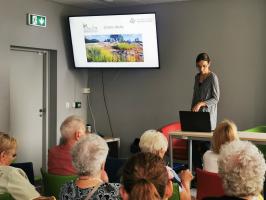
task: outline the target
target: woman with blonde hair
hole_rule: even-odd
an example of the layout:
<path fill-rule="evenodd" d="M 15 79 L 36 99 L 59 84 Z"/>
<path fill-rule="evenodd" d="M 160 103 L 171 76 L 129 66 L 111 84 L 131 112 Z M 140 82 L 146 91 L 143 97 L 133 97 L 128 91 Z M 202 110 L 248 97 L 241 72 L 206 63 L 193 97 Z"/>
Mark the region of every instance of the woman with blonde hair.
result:
<path fill-rule="evenodd" d="M 7 193 L 9 193 L 13 198 L 17 200 L 46 199 L 55 199 L 52 197 L 41 197 L 39 193 L 35 190 L 34 186 L 30 183 L 25 172 L 21 169 L 10 166 L 9 166 L 13 161 L 16 157 L 16 153 L 17 145 L 16 139 L 5 133 L 0 132 L 0 188 L 0 194 Z"/>
<path fill-rule="evenodd" d="M 207 151 L 203 156 L 203 169 L 210 172 L 217 173 L 218 173 L 218 164 L 217 162 L 221 147 L 224 144 L 235 140 L 239 140 L 237 129 L 235 123 L 229 120 L 225 120 L 218 124 L 218 125 L 214 131 L 211 143 L 212 141 L 212 149 Z"/>

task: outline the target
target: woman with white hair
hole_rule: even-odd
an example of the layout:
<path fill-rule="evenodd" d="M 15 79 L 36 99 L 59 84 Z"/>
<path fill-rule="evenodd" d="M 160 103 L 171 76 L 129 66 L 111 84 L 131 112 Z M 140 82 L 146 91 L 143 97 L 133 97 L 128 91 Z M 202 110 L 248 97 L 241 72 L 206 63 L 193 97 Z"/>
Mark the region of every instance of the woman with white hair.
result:
<path fill-rule="evenodd" d="M 265 163 L 264 157 L 257 147 L 250 142 L 244 141 L 235 140 L 222 146 L 218 160 L 219 171 L 219 175 L 221 176 L 225 193 L 225 196 L 219 197 L 209 197 L 204 200 L 236 200 L 240 199 L 253 200 L 261 198 L 260 192 L 262 191 L 265 177 L 266 164 Z"/>
<path fill-rule="evenodd" d="M 104 183 L 101 178 L 101 174 L 103 173 L 106 159 L 108 152 L 108 148 L 107 144 L 104 139 L 99 136 L 95 134 L 90 134 L 76 143 L 72 150 L 72 154 L 73 164 L 76 169 L 79 176 L 77 180 L 69 182 L 63 185 L 60 191 L 59 200 L 83 200 L 88 199 L 107 200 L 107 199 L 111 200 L 120 199 L 119 190 L 120 184 L 116 183 Z"/>
<path fill-rule="evenodd" d="M 141 150 L 141 152 L 147 152 L 155 154 L 162 158 L 163 158 L 166 152 L 168 147 L 168 143 L 167 139 L 161 132 L 154 130 L 146 130 L 142 135 L 140 139 L 139 146 Z M 166 166 L 168 172 L 168 176 L 169 180 L 174 178 L 179 185 L 180 198 L 183 200 L 191 199 L 190 186 L 191 180 L 194 178 L 189 170 L 182 170 L 178 177 L 175 171 L 168 166 Z"/>

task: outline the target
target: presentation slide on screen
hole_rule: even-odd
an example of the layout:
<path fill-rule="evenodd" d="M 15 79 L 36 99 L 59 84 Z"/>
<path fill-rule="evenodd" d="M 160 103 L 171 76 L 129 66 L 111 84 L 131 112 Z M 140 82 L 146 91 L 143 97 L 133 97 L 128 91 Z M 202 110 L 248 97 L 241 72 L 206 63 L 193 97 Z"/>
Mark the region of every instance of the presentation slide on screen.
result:
<path fill-rule="evenodd" d="M 138 14 L 134 15 L 119 15 L 97 16 L 75 17 L 69 17 L 74 59 L 76 67 L 82 67 L 86 68 L 90 67 L 95 68 L 154 68 L 159 67 L 157 40 L 156 27 L 155 14 Z"/>

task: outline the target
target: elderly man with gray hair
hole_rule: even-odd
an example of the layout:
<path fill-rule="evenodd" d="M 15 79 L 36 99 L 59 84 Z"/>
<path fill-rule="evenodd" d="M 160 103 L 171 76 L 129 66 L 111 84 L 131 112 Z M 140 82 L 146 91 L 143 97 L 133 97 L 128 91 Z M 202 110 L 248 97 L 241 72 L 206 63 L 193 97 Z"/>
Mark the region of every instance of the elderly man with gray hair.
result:
<path fill-rule="evenodd" d="M 60 175 L 75 175 L 76 171 L 72 165 L 71 150 L 75 143 L 81 138 L 86 135 L 86 130 L 85 123 L 81 117 L 74 115 L 67 117 L 62 123 L 60 127 L 61 137 L 61 143 L 57 146 L 51 148 L 48 152 L 48 172 L 53 174 Z"/>
<path fill-rule="evenodd" d="M 204 200 L 240 200 L 244 199 L 248 200 L 263 199 L 260 193 L 262 190 L 265 177 L 266 164 L 265 163 L 264 157 L 257 147 L 250 142 L 246 141 L 234 141 L 223 145 L 218 158 L 219 174 L 221 176 L 225 193 L 225 196 L 219 197 L 208 197 Z"/>
<path fill-rule="evenodd" d="M 104 200 L 111 200 L 120 199 L 119 190 L 120 184 L 116 183 L 104 183 L 101 178 L 101 175 L 104 170 L 104 167 L 109 148 L 108 148 L 107 144 L 104 139 L 99 136 L 95 134 L 90 134 L 83 138 L 73 147 L 72 154 L 73 164 L 77 171 L 78 176 L 79 176 L 77 180 L 68 182 L 61 187 L 59 198 L 61 200 L 91 199 Z"/>

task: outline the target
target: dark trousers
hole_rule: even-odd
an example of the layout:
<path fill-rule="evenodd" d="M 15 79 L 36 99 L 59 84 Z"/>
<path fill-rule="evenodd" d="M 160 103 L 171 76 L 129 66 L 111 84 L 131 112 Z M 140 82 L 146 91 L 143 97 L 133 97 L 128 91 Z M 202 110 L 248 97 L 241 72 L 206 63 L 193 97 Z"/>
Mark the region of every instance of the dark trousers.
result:
<path fill-rule="evenodd" d="M 203 167 L 203 155 L 206 151 L 210 149 L 210 142 L 206 141 L 192 141 L 192 160 L 193 170 L 194 172 L 196 168 L 198 168 L 202 169 Z"/>

